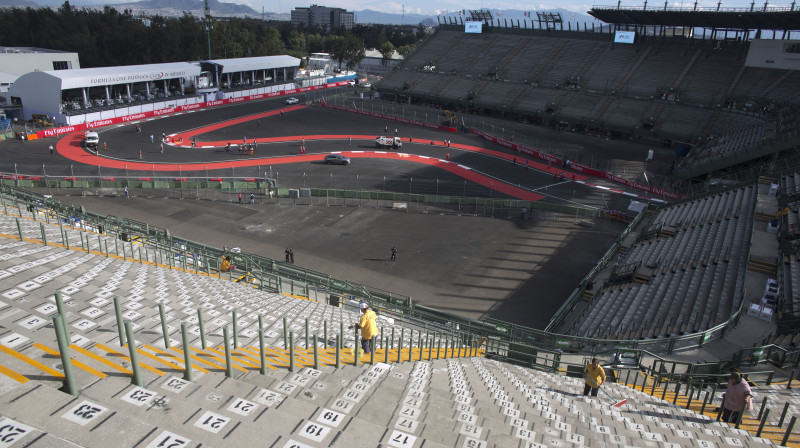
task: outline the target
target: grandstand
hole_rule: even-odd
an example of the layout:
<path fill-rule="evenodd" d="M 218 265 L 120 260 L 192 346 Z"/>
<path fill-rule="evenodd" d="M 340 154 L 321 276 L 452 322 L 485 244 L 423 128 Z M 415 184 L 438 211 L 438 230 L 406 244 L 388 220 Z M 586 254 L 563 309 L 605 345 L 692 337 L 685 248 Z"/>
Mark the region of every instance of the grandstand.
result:
<path fill-rule="evenodd" d="M 618 29 L 638 29 L 635 45 L 615 44 L 609 30 L 562 31 L 490 24 L 481 35 L 464 33 L 460 24 L 441 24 L 438 32 L 377 86 L 380 91 L 417 101 L 440 104 L 448 108 L 524 120 L 536 124 L 579 131 L 600 129 L 616 138 L 642 139 L 662 143 L 686 142 L 694 147 L 691 156 L 678 161 L 675 175 L 684 180 L 736 167 L 768 155 L 798 147 L 797 126 L 778 126 L 783 115 L 795 115 L 800 107 L 796 91 L 798 71 L 791 68 L 762 68 L 744 60 L 750 48 L 746 32 L 762 23 L 761 12 L 741 15 L 736 25 L 725 22 L 728 16 L 715 17 L 714 12 L 670 10 L 664 14 L 625 15 L 601 8 L 592 11 L 602 20 L 611 20 Z M 796 30 L 797 11 L 780 10 L 771 23 L 779 31 Z M 668 26 L 698 26 L 704 37 L 668 36 L 663 29 Z M 716 23 L 707 39 L 703 27 L 693 23 Z M 719 39 L 725 26 L 735 37 Z"/>
<path fill-rule="evenodd" d="M 755 210 L 757 188 L 751 185 L 667 207 L 658 211 L 640 225 L 641 232 L 632 244 L 621 250 L 603 287 L 591 296 L 587 305 L 592 311 L 573 321 L 566 332 L 580 336 L 619 339 L 659 338 L 677 334 L 703 332 L 726 321 L 740 309 L 744 298 L 744 282 Z"/>
<path fill-rule="evenodd" d="M 662 446 L 681 446 L 691 439 L 702 446 L 761 446 L 776 442 L 795 446 L 793 396 L 777 371 L 745 370 L 768 406 L 732 425 L 719 422 L 713 406 L 721 400 L 720 374 L 656 357 L 629 365 L 631 350 L 616 353 L 606 391 L 628 403 L 610 409 L 606 400 L 580 397 L 582 355 L 559 355 L 516 342 L 515 329 L 503 334 L 475 321 L 443 322 L 436 315 L 372 294 L 368 301 L 382 313 L 380 341 L 373 355 L 352 356 L 356 334 L 344 327 L 355 320 L 356 312 L 330 305 L 317 291 L 324 279 L 293 280 L 292 266 L 278 266 L 271 275 L 247 255 L 198 246 L 152 226 L 91 214 L 43 197 L 5 187 L 0 216 L 0 289 L 4 300 L 0 308 L 0 379 L 4 441 L 23 446 L 129 446 L 245 444 L 257 439 L 273 446 L 317 447 L 326 446 L 479 446 L 628 445 L 642 439 Z M 734 219 L 737 205 L 754 203 L 752 185 L 659 211 L 653 220 L 683 229 L 716 219 Z M 238 267 L 236 273 L 221 271 L 219 255 L 228 253 Z M 755 354 L 738 355 L 743 364 L 753 362 Z M 782 353 L 770 348 L 771 361 Z M 701 211 L 709 202 L 716 205 L 710 211 Z M 530 369 L 544 362 L 545 370 Z"/>

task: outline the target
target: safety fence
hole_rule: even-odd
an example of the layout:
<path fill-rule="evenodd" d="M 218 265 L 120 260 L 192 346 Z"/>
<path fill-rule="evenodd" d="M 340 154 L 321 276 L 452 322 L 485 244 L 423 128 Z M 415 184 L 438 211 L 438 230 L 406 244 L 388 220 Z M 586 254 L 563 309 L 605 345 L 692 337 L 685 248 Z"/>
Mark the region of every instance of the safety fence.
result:
<path fill-rule="evenodd" d="M 280 176 L 278 172 L 267 172 L 263 178 L 175 178 L 107 177 L 87 176 L 65 177 L 11 174 L 0 174 L 0 182 L 7 186 L 30 189 L 51 196 L 104 196 L 202 200 L 272 205 L 310 205 L 377 208 L 416 213 L 438 213 L 498 217 L 521 216 L 522 210 L 531 218 L 567 219 L 571 216 L 577 218 L 592 218 L 600 216 L 600 209 L 546 197 L 539 201 L 527 201 L 510 198 L 491 189 L 471 182 L 421 178 L 392 178 L 373 176 L 308 176 L 303 173 Z M 275 187 L 279 184 L 295 186 L 291 188 Z"/>

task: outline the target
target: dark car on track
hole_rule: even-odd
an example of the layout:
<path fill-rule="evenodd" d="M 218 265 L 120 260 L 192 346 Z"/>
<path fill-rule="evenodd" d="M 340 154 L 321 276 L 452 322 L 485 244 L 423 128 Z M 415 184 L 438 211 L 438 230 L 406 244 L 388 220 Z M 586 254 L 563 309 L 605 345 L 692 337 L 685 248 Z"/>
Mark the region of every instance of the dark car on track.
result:
<path fill-rule="evenodd" d="M 330 154 L 325 156 L 324 161 L 325 164 L 333 164 L 350 165 L 350 158 L 347 157 L 340 154 Z"/>

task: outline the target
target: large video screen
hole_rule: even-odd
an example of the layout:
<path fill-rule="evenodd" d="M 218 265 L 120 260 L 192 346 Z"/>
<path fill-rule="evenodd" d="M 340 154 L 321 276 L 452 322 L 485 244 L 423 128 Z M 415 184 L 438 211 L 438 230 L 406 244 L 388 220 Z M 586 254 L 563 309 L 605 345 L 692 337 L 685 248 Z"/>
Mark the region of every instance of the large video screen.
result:
<path fill-rule="evenodd" d="M 465 33 L 482 33 L 482 22 L 478 21 L 466 21 L 465 24 Z"/>
<path fill-rule="evenodd" d="M 629 31 L 616 31 L 614 41 L 618 43 L 633 44 L 635 37 L 635 32 Z"/>

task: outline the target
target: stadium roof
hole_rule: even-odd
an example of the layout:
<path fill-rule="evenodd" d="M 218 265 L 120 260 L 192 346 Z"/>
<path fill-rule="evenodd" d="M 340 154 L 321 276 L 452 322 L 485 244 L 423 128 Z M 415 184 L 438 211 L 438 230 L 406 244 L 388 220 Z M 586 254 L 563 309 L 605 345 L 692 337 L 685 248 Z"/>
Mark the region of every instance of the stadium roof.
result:
<path fill-rule="evenodd" d="M 207 60 L 203 62 L 215 64 L 223 67 L 222 73 L 231 73 L 270 69 L 293 67 L 297 67 L 300 63 L 300 59 L 286 55 L 279 55 L 277 56 L 267 56 L 259 57 L 239 58 L 221 59 Z"/>
<path fill-rule="evenodd" d="M 678 8 L 644 9 L 637 7 L 595 6 L 587 13 L 606 23 L 633 25 L 654 25 L 722 29 L 737 29 L 785 30 L 789 31 L 800 30 L 800 9 L 794 10 L 787 8 L 769 8 L 765 11 L 753 10 L 749 8 L 713 8 L 709 9 L 697 8 Z"/>
<path fill-rule="evenodd" d="M 60 80 L 62 89 L 80 88 L 87 87 L 120 84 L 134 82 L 152 81 L 180 77 L 197 76 L 201 73 L 199 65 L 185 62 L 171 63 L 140 65 L 104 67 L 78 69 L 45 71 L 41 72 Z"/>

